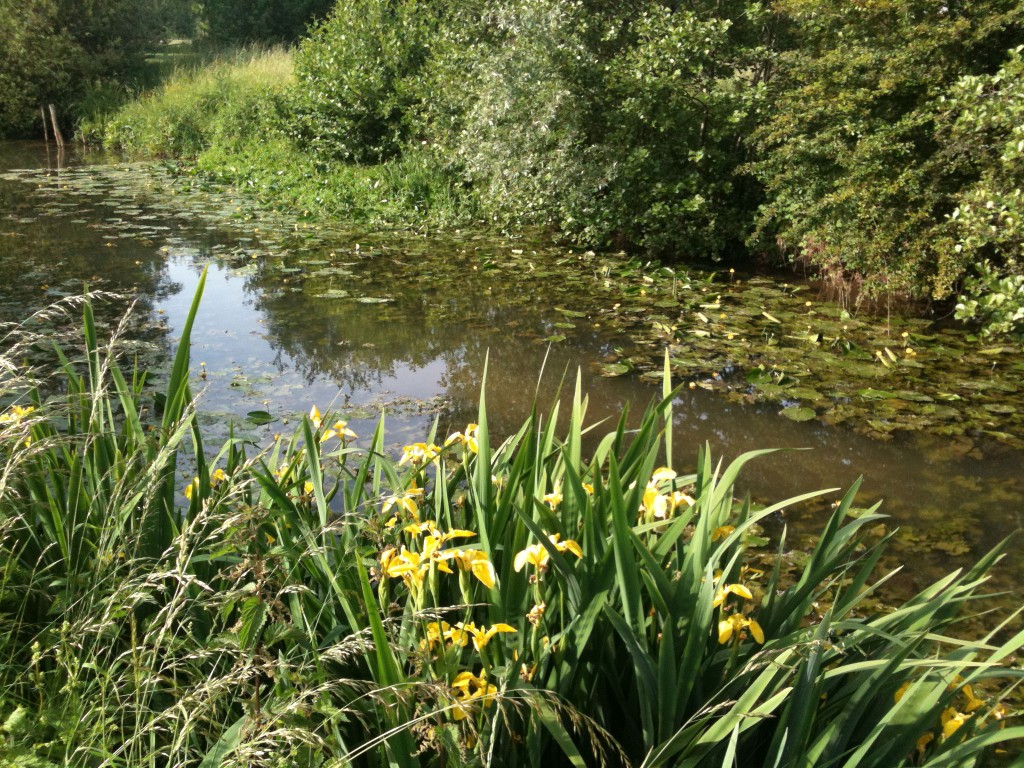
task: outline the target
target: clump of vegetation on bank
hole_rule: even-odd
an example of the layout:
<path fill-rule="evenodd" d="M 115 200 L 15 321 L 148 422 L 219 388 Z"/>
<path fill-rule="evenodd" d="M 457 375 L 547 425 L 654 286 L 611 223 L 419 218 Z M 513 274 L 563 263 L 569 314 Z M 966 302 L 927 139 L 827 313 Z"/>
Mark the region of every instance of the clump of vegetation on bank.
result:
<path fill-rule="evenodd" d="M 295 110 L 296 79 L 293 53 L 282 48 L 241 50 L 204 68 L 179 70 L 157 90 L 130 104 L 103 124 L 89 127 L 103 136 L 106 144 L 137 156 L 185 158 L 201 172 L 246 188 L 268 207 L 374 222 L 450 225 L 471 221 L 470 202 L 428 151 L 410 151 L 379 164 L 362 165 L 328 160 L 315 151 L 303 151 L 290 134 L 289 121 Z"/>
<path fill-rule="evenodd" d="M 782 258 L 812 266 L 844 290 L 867 296 L 961 297 L 959 314 L 994 333 L 1021 332 L 1020 247 L 1021 198 L 1019 48 L 1024 11 L 1012 0 L 953 5 L 905 0 L 847 7 L 817 0 L 761 4 L 740 0 L 671 7 L 655 1 L 622 5 L 588 2 L 356 2 L 339 3 L 295 48 L 295 81 L 264 115 L 266 96 L 251 91 L 249 131 L 263 138 L 240 147 L 239 138 L 211 130 L 199 166 L 254 186 L 287 204 L 322 213 L 449 223 L 476 220 L 507 228 L 544 224 L 580 245 L 631 249 L 669 258 L 745 261 Z M 121 115 L 107 142 L 130 150 L 147 144 L 123 129 L 160 119 L 161 97 L 143 111 Z"/>
<path fill-rule="evenodd" d="M 171 75 L 158 91 L 146 95 L 126 106 L 105 127 L 105 141 L 141 155 L 158 155 L 194 159 L 211 146 L 240 147 L 265 137 L 264 132 L 272 120 L 276 104 L 294 81 L 291 55 L 282 49 L 257 50 L 253 49 L 219 59 L 204 67 L 180 70 Z"/>
<path fill-rule="evenodd" d="M 617 426 L 585 457 L 586 399 L 577 390 L 568 415 L 535 413 L 506 441 L 493 446 L 482 401 L 478 421 L 448 436 L 434 432 L 393 458 L 384 451 L 384 427 L 358 438 L 341 420 L 313 408 L 293 435 L 280 436 L 265 452 L 236 439 L 210 454 L 194 413 L 188 382 L 189 319 L 163 395 L 150 404 L 142 372 L 123 370 L 116 340 L 100 341 L 89 304 L 84 305 L 85 349 L 61 357 L 61 394 L 46 399 L 12 362 L 18 350 L 41 342 L 18 330 L 5 341 L 0 479 L 1 737 L 7 762 L 40 765 L 463 765 L 504 764 L 831 765 L 842 760 L 868 766 L 980 764 L 987 752 L 1024 735 L 1003 697 L 1022 673 L 1014 661 L 1024 642 L 1004 625 L 974 640 L 953 639 L 959 618 L 972 612 L 995 551 L 969 572 L 952 574 L 887 614 L 861 615 L 862 606 L 886 580 L 874 572 L 886 542 L 868 536 L 881 518 L 875 510 L 854 510 L 852 488 L 805 557 L 763 537 L 759 525 L 799 498 L 760 508 L 733 499 L 733 485 L 751 453 L 724 467 L 703 450 L 694 475 L 674 473 L 669 386 L 634 433 Z M 183 454 L 194 466 L 182 478 Z"/>

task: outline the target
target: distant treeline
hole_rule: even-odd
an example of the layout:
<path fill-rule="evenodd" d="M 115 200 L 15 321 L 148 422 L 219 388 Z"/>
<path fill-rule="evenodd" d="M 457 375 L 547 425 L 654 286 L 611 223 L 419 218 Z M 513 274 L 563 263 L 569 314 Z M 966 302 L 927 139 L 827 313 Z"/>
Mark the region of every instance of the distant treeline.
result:
<path fill-rule="evenodd" d="M 0 0 L 0 138 L 42 137 L 40 104 L 56 103 L 65 117 L 85 116 L 95 109 L 97 99 L 108 101 L 112 87 L 128 94 L 153 82 L 145 59 L 163 39 L 184 38 L 220 45 L 259 43 L 295 43 L 314 19 L 328 14 L 333 0 L 98 0 Z"/>

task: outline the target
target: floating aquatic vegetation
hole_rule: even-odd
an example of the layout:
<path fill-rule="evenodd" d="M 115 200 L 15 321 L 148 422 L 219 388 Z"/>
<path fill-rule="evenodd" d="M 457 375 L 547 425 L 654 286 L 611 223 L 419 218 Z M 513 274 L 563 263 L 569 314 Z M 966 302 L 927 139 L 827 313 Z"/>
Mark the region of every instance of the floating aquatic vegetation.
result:
<path fill-rule="evenodd" d="M 197 263 L 215 260 L 258 287 L 268 302 L 299 292 L 327 301 L 344 300 L 383 312 L 423 312 L 425 326 L 455 319 L 469 327 L 493 324 L 495 307 L 530 307 L 549 318 L 517 331 L 523 339 L 556 345 L 593 332 L 606 337 L 620 350 L 593 365 L 596 373 L 612 377 L 634 372 L 652 379 L 660 374 L 666 349 L 674 377 L 747 403 L 776 403 L 785 418 L 842 425 L 884 440 L 899 432 L 920 431 L 961 438 L 955 449 L 989 440 L 1024 449 L 1024 355 L 1016 342 L 984 346 L 962 328 L 939 328 L 919 317 L 857 315 L 817 298 L 809 286 L 731 272 L 683 271 L 614 255 L 570 251 L 527 237 L 514 241 L 464 231 L 436 241 L 408 231 L 362 232 L 266 208 L 198 176 L 187 176 L 155 163 L 75 167 L 50 175 L 35 169 L 0 174 L 0 180 L 34 184 L 35 210 L 16 210 L 4 220 L 5 236 L 37 223 L 38 211 L 89 221 L 116 252 L 119 243 L 162 242 L 161 255 L 186 255 Z M 199 249 L 174 240 L 170 227 L 177 221 L 193 230 L 234 228 L 231 243 L 214 241 Z M 36 278 L 51 297 L 75 293 L 82 286 L 60 282 L 52 271 Z M 395 291 L 395 286 L 420 286 L 438 299 L 428 303 Z M 480 296 L 474 303 L 445 301 L 444 294 L 468 288 Z M 114 214 L 97 221 L 85 212 L 99 203 Z M 324 311 L 347 313 L 342 301 Z"/>

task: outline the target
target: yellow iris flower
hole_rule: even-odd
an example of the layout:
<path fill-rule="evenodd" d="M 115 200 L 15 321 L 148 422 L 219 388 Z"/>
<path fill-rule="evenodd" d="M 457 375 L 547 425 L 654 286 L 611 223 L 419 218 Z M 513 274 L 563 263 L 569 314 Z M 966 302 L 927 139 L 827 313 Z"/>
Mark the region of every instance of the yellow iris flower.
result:
<path fill-rule="evenodd" d="M 485 707 L 493 704 L 497 689 L 495 685 L 487 683 L 485 675 L 478 677 L 467 671 L 456 676 L 451 685 L 455 692 L 455 703 L 453 713 L 453 718 L 458 721 L 470 716 L 472 709 L 477 702 L 482 702 Z"/>
<path fill-rule="evenodd" d="M 4 413 L 0 417 L 0 425 L 17 424 L 21 422 L 30 414 L 35 411 L 35 406 L 23 406 L 13 405 Z"/>
<path fill-rule="evenodd" d="M 442 449 L 437 445 L 420 442 L 409 445 L 403 447 L 403 453 L 398 463 L 402 465 L 410 463 L 414 466 L 419 467 L 431 462 L 439 456 Z"/>
<path fill-rule="evenodd" d="M 411 590 L 418 590 L 422 585 L 425 577 L 432 565 L 443 573 L 454 573 L 447 561 L 454 560 L 461 569 L 472 573 L 490 589 L 496 585 L 496 573 L 486 554 L 480 550 L 440 549 L 444 544 L 453 539 L 477 536 L 474 532 L 460 529 L 442 532 L 431 522 L 409 524 L 402 530 L 414 536 L 429 532 L 424 538 L 421 552 L 409 550 L 403 545 L 400 550 L 390 548 L 381 553 L 381 571 L 390 578 L 402 578 Z"/>
<path fill-rule="evenodd" d="M 427 635 L 425 639 L 420 641 L 420 649 L 432 650 L 435 645 L 439 644 L 444 640 L 451 629 L 450 625 L 446 621 L 436 622 L 431 622 L 426 625 L 426 631 Z"/>
<path fill-rule="evenodd" d="M 477 628 L 474 622 L 470 622 L 466 623 L 460 622 L 455 625 L 456 629 L 461 630 L 462 645 L 465 645 L 465 637 L 468 636 L 472 639 L 475 650 L 479 651 L 488 644 L 493 637 L 499 633 L 514 633 L 518 631 L 508 624 L 500 623 L 495 624 L 488 628 Z"/>
<path fill-rule="evenodd" d="M 561 503 L 563 499 L 560 484 L 555 486 L 554 490 L 550 493 L 543 496 L 542 501 L 546 504 L 553 510 L 557 508 Z"/>
<path fill-rule="evenodd" d="M 711 538 L 711 542 L 721 539 L 726 538 L 735 532 L 735 526 L 729 525 L 725 525 L 716 528 L 712 531 Z"/>
<path fill-rule="evenodd" d="M 334 437 L 338 438 L 344 443 L 357 439 L 358 435 L 347 426 L 348 422 L 343 420 L 337 420 L 320 438 L 320 442 L 323 443 Z"/>
<path fill-rule="evenodd" d="M 316 405 L 314 403 L 309 413 L 309 418 L 315 430 L 319 430 L 322 424 L 322 416 Z"/>
<path fill-rule="evenodd" d="M 445 447 L 456 445 L 460 445 L 464 447 L 474 454 L 478 454 L 479 448 L 477 434 L 478 428 L 477 424 L 469 423 L 464 432 L 455 432 L 448 436 L 445 442 Z"/>
<path fill-rule="evenodd" d="M 763 631 L 757 621 L 740 613 L 735 613 L 720 621 L 718 627 L 718 640 L 720 644 L 725 644 L 735 637 L 737 642 L 742 639 L 744 630 L 749 630 L 750 634 L 757 643 L 763 644 L 765 639 Z"/>
<path fill-rule="evenodd" d="M 452 550 L 450 556 L 456 563 L 460 570 L 467 571 L 471 573 L 489 589 L 494 589 L 497 579 L 496 572 L 487 554 L 481 550 L 469 549 L 467 550 Z"/>
<path fill-rule="evenodd" d="M 547 568 L 549 560 L 549 551 L 542 543 L 530 546 L 516 554 L 514 564 L 516 572 L 520 571 L 528 564 L 532 565 L 541 571 Z M 568 551 L 582 559 L 583 554 L 579 544 L 572 540 L 560 541 L 560 534 L 553 534 L 548 537 L 551 544 L 560 552 Z"/>
<path fill-rule="evenodd" d="M 677 476 L 674 470 L 663 466 L 655 471 L 647 485 L 639 512 L 648 520 L 655 519 L 666 519 L 680 506 L 684 505 L 692 506 L 695 502 L 694 498 L 683 492 L 673 489 L 667 492 L 662 492 L 661 487 L 663 483 L 674 481 Z"/>
<path fill-rule="evenodd" d="M 423 558 L 419 553 L 409 550 L 402 546 L 400 550 L 390 548 L 381 554 L 381 571 L 390 578 L 402 578 L 410 589 L 417 590 L 421 587 L 429 564 L 423 562 Z"/>
<path fill-rule="evenodd" d="M 733 594 L 748 600 L 753 600 L 753 595 L 747 587 L 741 584 L 728 584 L 718 589 L 713 602 L 713 607 L 718 607 L 722 605 L 729 594 Z"/>
<path fill-rule="evenodd" d="M 941 713 L 940 718 L 943 734 L 943 738 L 948 738 L 954 733 L 970 718 L 970 714 L 961 713 L 953 707 L 948 707 Z"/>

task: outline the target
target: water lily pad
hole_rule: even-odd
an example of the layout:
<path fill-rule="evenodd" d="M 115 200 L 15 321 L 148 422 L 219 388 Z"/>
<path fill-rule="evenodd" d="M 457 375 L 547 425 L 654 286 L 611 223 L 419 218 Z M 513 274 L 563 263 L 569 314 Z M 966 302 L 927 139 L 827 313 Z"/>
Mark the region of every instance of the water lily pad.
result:
<path fill-rule="evenodd" d="M 802 422 L 813 420 L 817 414 L 813 408 L 793 406 L 782 410 L 781 415 L 793 421 Z"/>
<path fill-rule="evenodd" d="M 823 400 L 824 396 L 817 390 L 810 387 L 794 387 L 787 390 L 787 397 L 800 400 L 805 400 L 816 401 Z"/>
<path fill-rule="evenodd" d="M 256 411 L 251 411 L 246 414 L 246 420 L 257 426 L 265 425 L 272 422 L 276 419 L 267 411 L 258 410 Z"/>
<path fill-rule="evenodd" d="M 858 395 L 865 399 L 872 400 L 894 399 L 901 396 L 895 392 L 866 388 L 858 391 Z"/>
<path fill-rule="evenodd" d="M 365 296 L 363 297 L 358 297 L 356 300 L 357 302 L 365 304 L 379 304 L 388 303 L 394 300 L 389 298 L 379 297 L 369 297 Z"/>
<path fill-rule="evenodd" d="M 1017 408 L 1011 405 L 1005 404 L 986 404 L 982 407 L 988 412 L 998 414 L 1014 414 L 1018 412 Z"/>
<path fill-rule="evenodd" d="M 610 378 L 613 377 L 617 377 L 630 372 L 631 368 L 628 364 L 622 363 L 606 363 L 598 365 L 598 370 L 601 376 Z"/>

